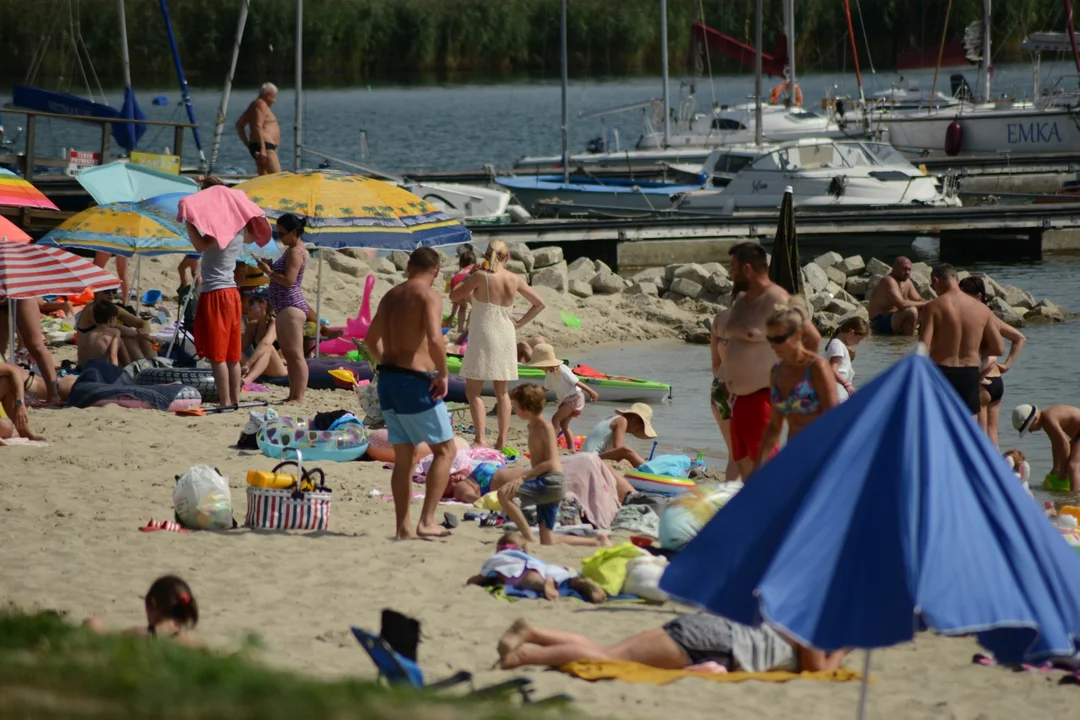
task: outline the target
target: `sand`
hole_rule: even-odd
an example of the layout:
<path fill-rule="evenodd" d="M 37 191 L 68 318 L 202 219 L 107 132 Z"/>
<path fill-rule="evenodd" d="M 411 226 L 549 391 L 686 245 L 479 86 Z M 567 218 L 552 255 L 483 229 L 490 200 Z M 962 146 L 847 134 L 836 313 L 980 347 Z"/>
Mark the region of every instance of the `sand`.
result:
<path fill-rule="evenodd" d="M 593 607 L 574 600 L 505 602 L 464 584 L 493 550 L 499 531 L 465 524 L 449 540 L 393 542 L 393 505 L 368 493 L 390 491 L 390 472 L 377 463 L 322 464 L 335 496 L 329 533 L 264 533 L 241 529 L 219 533 L 140 533 L 137 528 L 151 519 L 171 519 L 173 478 L 194 464 L 212 464 L 230 478 L 236 518 L 245 515 L 244 477 L 248 469 L 269 469 L 274 463 L 260 454 L 232 449 L 246 417 L 238 414 L 183 418 L 153 411 L 110 408 L 31 411 L 32 426 L 52 443 L 48 448 L 0 447 L 0 603 L 60 610 L 76 621 L 95 614 L 115 629 L 144 624 L 141 596 L 157 575 L 174 572 L 191 582 L 202 613 L 196 638 L 221 651 L 236 650 L 251 632 L 264 641 L 258 657 L 274 666 L 318 675 L 374 677 L 374 667 L 348 631 L 353 624 L 377 630 L 381 609 L 391 607 L 422 620 L 421 664 L 435 680 L 462 669 L 477 673 L 480 682 L 497 682 L 509 674 L 491 670 L 498 636 L 516 617 L 525 616 L 537 624 L 583 632 L 603 643 L 612 643 L 639 631 L 660 626 L 676 612 L 675 605 Z M 868 714 L 880 718 L 967 718 L 1064 717 L 1075 709 L 1076 690 L 1057 686 L 1055 676 L 973 666 L 974 641 L 924 635 L 916 642 L 874 654 Z M 553 672 L 531 669 L 520 672 L 535 680 L 541 695 L 569 692 L 584 712 L 595 717 L 653 718 L 662 716 L 751 718 L 854 717 L 859 685 L 814 683 L 717 685 L 691 679 L 663 687 L 608 682 L 591 684 Z M 641 339 L 638 333 L 668 331 L 638 318 L 624 318 L 613 297 L 566 301 L 588 326 L 582 331 L 562 327 L 556 311 L 546 311 L 536 329 L 567 346 L 591 340 Z M 328 318 L 340 320 L 359 306 L 358 279 L 335 272 L 328 280 Z M 351 392 L 310 392 L 300 414 L 355 406 Z M 172 259 L 146 262 L 143 287 L 173 288 Z M 538 548 L 538 556 L 574 567 L 591 552 L 588 548 Z M 863 654 L 855 653 L 847 664 L 861 668 Z M 275 389 L 270 398 L 283 399 L 286 390 Z M 380 279 L 378 295 L 389 286 Z"/>

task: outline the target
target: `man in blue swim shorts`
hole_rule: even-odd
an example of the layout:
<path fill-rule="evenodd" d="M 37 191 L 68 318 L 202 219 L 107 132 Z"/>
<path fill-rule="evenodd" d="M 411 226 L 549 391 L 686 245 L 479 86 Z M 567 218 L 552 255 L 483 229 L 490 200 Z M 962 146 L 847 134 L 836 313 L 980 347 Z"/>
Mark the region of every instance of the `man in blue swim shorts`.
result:
<path fill-rule="evenodd" d="M 395 457 L 392 475 L 392 489 L 395 505 L 398 539 L 447 536 L 451 533 L 435 522 L 435 512 L 447 486 L 454 453 L 454 435 L 449 415 L 442 400 L 449 390 L 445 343 L 441 328 L 442 299 L 432 288 L 439 271 L 439 256 L 432 248 L 420 248 L 412 253 L 408 264 L 406 281 L 388 291 L 381 301 L 367 333 L 366 344 L 378 364 L 378 396 Z M 419 522 L 414 531 L 410 518 L 414 447 L 426 442 L 434 455 L 427 477 L 426 493 Z"/>
<path fill-rule="evenodd" d="M 919 309 L 929 302 L 922 299 L 910 278 L 912 267 L 910 259 L 902 256 L 895 259 L 891 272 L 880 280 L 870 295 L 868 307 L 871 329 L 875 335 L 914 335 L 919 319 Z"/>

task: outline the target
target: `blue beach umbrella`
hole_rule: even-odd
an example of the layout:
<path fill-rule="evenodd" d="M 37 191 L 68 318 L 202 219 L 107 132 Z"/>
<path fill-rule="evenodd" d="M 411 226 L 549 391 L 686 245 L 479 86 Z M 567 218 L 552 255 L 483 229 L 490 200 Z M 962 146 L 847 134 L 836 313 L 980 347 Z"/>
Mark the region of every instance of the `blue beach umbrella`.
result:
<path fill-rule="evenodd" d="M 177 193 L 181 196 L 199 191 L 198 183 L 190 178 L 160 171 L 134 164 L 116 161 L 103 165 L 84 169 L 75 177 L 80 185 L 88 191 L 98 205 L 102 205 L 114 202 L 137 202 L 168 193 Z"/>
<path fill-rule="evenodd" d="M 909 355 L 800 434 L 741 490 L 672 562 L 659 584 L 668 594 L 748 626 L 766 621 L 803 645 L 825 650 L 886 647 L 912 639 L 923 625 L 945 635 L 972 635 L 1002 662 L 1032 661 L 1075 653 L 1080 626 L 1080 559 L 1023 489 L 1001 456 L 974 422 L 950 385 L 925 356 Z"/>

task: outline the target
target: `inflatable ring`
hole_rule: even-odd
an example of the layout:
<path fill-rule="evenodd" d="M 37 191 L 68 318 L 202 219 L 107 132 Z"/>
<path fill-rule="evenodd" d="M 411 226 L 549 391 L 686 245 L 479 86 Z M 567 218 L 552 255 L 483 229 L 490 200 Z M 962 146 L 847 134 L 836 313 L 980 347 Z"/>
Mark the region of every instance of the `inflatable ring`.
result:
<path fill-rule="evenodd" d="M 285 448 L 295 448 L 300 450 L 304 462 L 324 460 L 342 462 L 357 460 L 367 451 L 369 443 L 366 430 L 362 424 L 350 424 L 333 431 L 324 431 L 309 429 L 311 419 L 280 417 L 265 423 L 256 436 L 257 443 L 263 454 L 271 458 L 282 458 Z"/>
<path fill-rule="evenodd" d="M 194 388 L 200 393 L 203 402 L 219 402 L 219 396 L 215 381 L 211 370 L 207 368 L 174 368 L 149 368 L 141 371 L 135 378 L 136 383 L 140 385 L 160 385 L 179 384 Z"/>
<path fill-rule="evenodd" d="M 671 496 L 686 493 L 695 487 L 694 481 L 686 478 L 652 474 L 635 470 L 631 470 L 624 473 L 625 477 L 633 488 L 637 491 Z"/>

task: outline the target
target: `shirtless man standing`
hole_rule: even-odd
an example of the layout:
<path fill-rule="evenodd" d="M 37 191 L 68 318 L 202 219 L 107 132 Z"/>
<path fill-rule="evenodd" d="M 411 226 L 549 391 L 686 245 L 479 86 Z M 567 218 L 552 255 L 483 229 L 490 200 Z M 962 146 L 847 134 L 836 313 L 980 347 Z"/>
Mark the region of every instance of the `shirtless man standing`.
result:
<path fill-rule="evenodd" d="M 924 305 L 921 311 L 919 341 L 928 347 L 930 358 L 953 387 L 973 417 L 977 417 L 981 408 L 979 395 L 981 356 L 986 355 L 1002 355 L 1005 351 L 1004 341 L 998 329 L 997 319 L 989 308 L 978 300 L 963 293 L 959 287 L 957 273 L 954 267 L 948 264 L 940 264 L 934 268 L 931 277 L 931 285 L 938 297 Z"/>
<path fill-rule="evenodd" d="M 451 463 L 455 453 L 453 428 L 442 400 L 449 390 L 445 342 L 442 332 L 442 298 L 433 288 L 440 266 L 438 254 L 431 248 L 419 248 L 410 255 L 406 281 L 388 291 L 381 301 L 367 333 L 366 344 L 378 365 L 378 391 L 381 407 L 395 455 L 392 477 L 392 486 L 397 522 L 396 539 L 445 536 L 451 533 L 435 523 L 435 512 L 448 483 Z M 427 476 L 426 493 L 418 526 L 412 530 L 410 516 L 414 448 L 421 443 L 428 443 L 434 457 Z"/>
<path fill-rule="evenodd" d="M 732 410 L 732 400 L 724 379 L 724 371 L 728 342 L 727 327 L 732 309 L 726 309 L 717 314 L 713 320 L 710 331 L 711 360 L 713 379 L 710 398 L 711 409 L 728 449 L 728 460 L 725 470 L 725 481 L 731 481 L 739 478 L 739 468 L 732 456 L 731 448 L 730 421 Z"/>
<path fill-rule="evenodd" d="M 918 318 L 918 310 L 928 302 L 922 299 L 910 278 L 912 263 L 907 257 L 896 257 L 891 273 L 883 277 L 873 290 L 868 305 L 868 310 L 872 332 L 877 335 L 914 335 Z"/>
<path fill-rule="evenodd" d="M 259 176 L 280 172 L 280 165 L 277 150 L 280 140 L 280 128 L 276 117 L 270 109 L 276 101 L 278 90 L 274 84 L 267 82 L 262 85 L 259 96 L 254 100 L 237 120 L 236 127 L 239 136 L 256 162 Z"/>
<path fill-rule="evenodd" d="M 723 374 L 729 394 L 733 397 L 730 425 L 731 457 L 738 464 L 741 477 L 745 481 L 753 471 L 771 414 L 772 367 L 777 364 L 777 358 L 766 339 L 766 321 L 777 305 L 788 302 L 789 293 L 769 279 L 767 257 L 763 248 L 758 243 L 746 242 L 731 247 L 731 278 L 736 292 L 743 292 L 732 305 L 726 328 L 726 355 Z M 807 321 L 803 329 L 803 343 L 816 354 L 822 338 L 811 322 Z"/>

